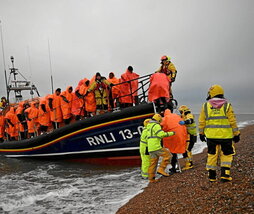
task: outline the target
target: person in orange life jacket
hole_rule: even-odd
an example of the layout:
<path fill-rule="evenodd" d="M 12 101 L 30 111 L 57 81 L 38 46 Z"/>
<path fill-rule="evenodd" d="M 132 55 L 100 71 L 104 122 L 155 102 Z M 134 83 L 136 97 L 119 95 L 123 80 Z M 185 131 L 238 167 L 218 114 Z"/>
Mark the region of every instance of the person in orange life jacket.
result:
<path fill-rule="evenodd" d="M 30 106 L 26 104 L 28 103 L 22 102 L 20 102 L 18 108 L 16 110 L 16 114 L 18 118 L 19 122 L 19 128 L 21 140 L 27 138 L 27 134 L 28 128 L 25 115 L 25 109 L 29 107 Z"/>
<path fill-rule="evenodd" d="M 73 96 L 72 92 L 73 90 L 72 86 L 68 86 L 66 90 L 61 93 L 61 95 L 60 95 L 62 99 L 61 100 L 61 108 L 63 115 L 63 117 L 65 125 L 69 124 L 70 123 L 72 118 L 71 111 L 72 102 Z"/>
<path fill-rule="evenodd" d="M 119 89 L 119 85 L 115 86 L 113 86 L 109 92 L 109 102 L 110 108 L 112 111 L 114 107 L 116 107 L 118 102 L 119 102 L 118 98 L 120 93 Z M 119 84 L 119 79 L 116 78 L 113 72 L 110 72 L 109 74 L 109 78 L 107 79 L 110 83 L 115 84 L 113 85 Z M 116 105 L 115 103 L 116 101 Z"/>
<path fill-rule="evenodd" d="M 42 134 L 47 132 L 48 128 L 50 125 L 50 109 L 48 105 L 47 104 L 48 96 L 50 95 L 47 95 L 47 96 L 40 99 L 39 108 L 38 123 L 39 121 L 40 126 L 40 130 Z"/>
<path fill-rule="evenodd" d="M 29 106 L 26 110 L 25 108 L 25 114 L 27 122 L 28 128 L 29 137 L 31 138 L 35 136 L 36 133 L 38 133 L 37 127 L 38 113 L 39 111 L 37 107 L 37 103 L 33 101 L 32 103 L 31 101 L 30 108 Z"/>
<path fill-rule="evenodd" d="M 15 113 L 15 109 L 14 107 L 10 107 L 10 110 L 6 113 L 5 117 L 7 125 L 8 125 L 7 132 L 10 138 L 8 139 L 12 140 L 10 141 L 17 140 L 19 132 L 18 134 L 18 128 L 19 128 L 18 124 L 19 122 L 16 114 Z"/>
<path fill-rule="evenodd" d="M 237 126 L 236 120 L 232 106 L 224 97 L 224 92 L 223 88 L 219 85 L 213 85 L 208 92 L 207 102 L 203 104 L 199 118 L 199 130 L 200 140 L 203 142 L 207 141 L 208 151 L 208 156 L 207 161 L 206 168 L 208 172 L 208 177 L 210 182 L 216 182 L 216 174 L 217 164 L 218 158 L 220 158 L 221 172 L 221 181 L 224 182 L 231 181 L 230 170 L 235 152 L 234 143 L 240 142 L 240 132 Z"/>
<path fill-rule="evenodd" d="M 158 109 L 158 113 L 160 113 L 166 109 L 170 107 L 171 106 L 168 106 L 167 100 L 169 100 L 170 96 L 169 92 L 170 84 L 170 80 L 166 75 L 166 74 L 162 72 L 158 72 L 151 75 L 150 80 L 150 85 L 148 91 L 148 99 L 150 102 L 154 102 Z M 161 102 L 163 103 L 163 107 L 162 109 Z M 170 108 L 171 111 L 174 109 Z"/>
<path fill-rule="evenodd" d="M 177 154 L 181 154 L 185 152 L 186 147 L 187 133 L 186 127 L 183 125 L 181 125 L 182 120 L 180 116 L 174 113 L 173 113 L 168 109 L 166 109 L 161 123 L 162 129 L 163 131 L 168 132 L 172 131 L 176 134 L 174 136 L 168 137 L 163 138 L 163 143 L 164 147 L 170 149 L 168 150 L 172 153 L 171 164 L 172 168 L 169 170 L 169 174 L 172 174 L 177 172 L 176 166 L 177 162 Z"/>
<path fill-rule="evenodd" d="M 83 85 L 86 78 L 81 80 L 80 80 L 77 87 L 75 89 L 73 96 L 72 102 L 72 106 L 71 110 L 72 114 L 75 118 L 76 121 L 80 120 L 82 115 L 83 117 L 84 115 L 83 107 L 82 109 L 84 103 L 82 98 L 79 92 L 80 91 L 80 87 Z"/>
<path fill-rule="evenodd" d="M 133 67 L 129 65 L 125 73 L 121 75 L 120 82 L 121 83 L 126 82 L 123 84 L 119 85 L 120 93 L 120 99 L 121 107 L 123 108 L 133 106 L 133 103 L 137 103 L 138 96 L 138 80 L 132 80 L 139 78 L 139 75 L 133 72 Z"/>
<path fill-rule="evenodd" d="M 171 61 L 171 58 L 165 55 L 161 57 L 161 67 L 155 72 L 161 72 L 166 74 L 170 80 L 171 80 L 170 85 L 171 86 L 174 81 L 175 81 L 177 73 L 177 71 L 174 65 Z M 173 98 L 172 89 L 172 87 L 169 88 L 171 100 Z"/>
<path fill-rule="evenodd" d="M 102 77 L 100 73 L 98 71 L 96 74 L 95 80 L 91 85 L 87 91 L 85 95 L 86 96 L 89 92 L 94 91 L 96 102 L 96 114 L 99 114 L 103 112 L 107 112 L 108 108 L 108 88 L 113 86 L 115 85 L 107 81 L 105 77 Z"/>
<path fill-rule="evenodd" d="M 4 142 L 5 132 L 5 119 L 3 113 L 3 112 L 0 108 L 0 143 Z"/>
<path fill-rule="evenodd" d="M 60 127 L 60 123 L 62 122 L 63 118 L 61 107 L 61 100 L 62 98 L 60 97 L 61 91 L 60 87 L 55 90 L 55 93 L 50 95 L 48 98 L 48 105 L 50 109 L 50 118 L 54 129 Z"/>
<path fill-rule="evenodd" d="M 89 80 L 85 78 L 84 81 L 83 85 L 81 85 L 78 95 L 83 101 L 83 105 L 82 108 L 84 112 L 84 116 L 87 117 L 93 117 L 91 116 L 95 115 L 96 109 L 96 103 L 95 96 L 93 91 L 89 92 L 87 92 L 91 85 Z"/>

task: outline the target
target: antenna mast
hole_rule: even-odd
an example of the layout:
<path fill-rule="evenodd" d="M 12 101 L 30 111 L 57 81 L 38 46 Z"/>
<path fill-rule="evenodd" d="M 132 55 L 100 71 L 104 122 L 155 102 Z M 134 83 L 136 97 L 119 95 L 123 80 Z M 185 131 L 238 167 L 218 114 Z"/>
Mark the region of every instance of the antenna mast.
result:
<path fill-rule="evenodd" d="M 48 40 L 48 45 L 49 59 L 50 67 L 51 81 L 51 85 L 52 95 L 54 93 L 53 80 L 52 67 L 51 56 L 50 51 L 50 47 L 49 38 Z"/>
<path fill-rule="evenodd" d="M 5 59 L 4 47 L 3 38 L 2 26 L 1 22 L 2 23 L 0 19 L 0 32 L 1 38 L 2 48 L 3 62 L 4 69 L 5 81 L 6 89 L 7 97 L 7 101 L 9 104 L 9 95 L 8 91 L 7 78 L 6 70 Z"/>
<path fill-rule="evenodd" d="M 38 96 L 40 96 L 38 91 L 34 84 L 31 84 L 31 81 L 27 80 L 18 70 L 18 69 L 14 67 L 14 57 L 12 56 L 10 57 L 12 64 L 12 68 L 8 69 L 10 70 L 10 74 L 7 86 L 7 97 L 9 97 L 10 92 L 13 91 L 14 91 L 15 97 L 15 102 L 20 102 L 23 98 L 21 92 L 25 90 L 31 91 L 30 92 L 30 94 L 33 95 L 35 90 Z M 17 77 L 18 73 L 23 79 L 24 80 L 18 80 Z M 12 77 L 13 75 L 13 79 L 12 81 Z"/>

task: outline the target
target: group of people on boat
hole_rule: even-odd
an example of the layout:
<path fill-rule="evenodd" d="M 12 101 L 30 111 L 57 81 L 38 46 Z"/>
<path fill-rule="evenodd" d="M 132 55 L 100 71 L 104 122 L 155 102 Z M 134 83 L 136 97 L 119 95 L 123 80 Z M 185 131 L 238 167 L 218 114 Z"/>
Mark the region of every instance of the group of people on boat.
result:
<path fill-rule="evenodd" d="M 144 121 L 144 128 L 141 135 L 140 142 L 140 153 L 142 162 L 141 169 L 141 174 L 143 178 L 148 178 L 150 183 L 157 182 L 156 173 L 168 177 L 177 172 L 181 172 L 181 168 L 177 158 L 177 154 L 182 154 L 185 159 L 185 166 L 182 170 L 193 169 L 192 153 L 192 149 L 197 140 L 197 129 L 195 119 L 189 107 L 185 105 L 181 105 L 178 109 L 180 114 L 172 113 L 170 109 L 164 109 L 163 113 L 159 114 L 154 114 L 153 117 Z M 213 85 L 208 92 L 207 102 L 203 103 L 199 119 L 199 137 L 202 142 L 207 142 L 208 154 L 206 168 L 208 172 L 208 178 L 210 182 L 217 182 L 217 170 L 218 160 L 220 160 L 220 181 L 227 182 L 232 180 L 230 173 L 235 150 L 234 143 L 240 142 L 240 134 L 232 106 L 225 98 L 223 88 L 219 85 Z M 161 156 L 161 161 L 157 170 L 158 161 Z M 168 171 L 168 163 L 172 165 Z"/>
<path fill-rule="evenodd" d="M 7 101 L 3 98 L 1 101 L 0 122 L 0 143 L 5 140 L 10 141 L 26 139 L 45 133 L 48 131 L 81 119 L 104 113 L 117 108 L 124 108 L 139 104 L 138 93 L 138 81 L 139 75 L 133 71 L 133 67 L 129 66 L 120 78 L 116 78 L 113 72 L 109 73 L 108 78 L 103 77 L 98 71 L 90 80 L 86 78 L 79 81 L 77 87 L 68 86 L 64 92 L 61 88 L 57 88 L 54 93 L 40 98 L 29 101 L 22 101 L 13 105 L 7 105 Z M 165 107 L 172 96 L 170 84 L 175 80 L 177 72 L 169 57 L 163 56 L 161 59 L 161 67 L 150 77 L 150 86 L 148 90 L 148 101 L 156 103 L 160 107 L 162 101 Z"/>

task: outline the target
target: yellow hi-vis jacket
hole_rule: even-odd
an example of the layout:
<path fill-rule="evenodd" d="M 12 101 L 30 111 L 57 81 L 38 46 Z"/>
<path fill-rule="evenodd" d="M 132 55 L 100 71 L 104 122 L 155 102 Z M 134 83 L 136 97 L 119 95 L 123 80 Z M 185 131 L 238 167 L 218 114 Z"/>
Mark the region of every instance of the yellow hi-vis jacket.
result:
<path fill-rule="evenodd" d="M 173 63 L 171 61 L 170 64 L 169 64 L 165 66 L 161 66 L 156 72 L 162 72 L 166 74 L 170 79 L 173 83 L 175 79 L 177 74 L 177 71 Z"/>
<path fill-rule="evenodd" d="M 227 103 L 223 104 L 221 108 L 213 108 L 211 104 L 207 102 L 203 104 L 201 112 L 199 118 L 199 133 L 201 134 L 205 134 L 206 138 L 211 139 L 232 139 L 234 135 L 239 135 L 240 133 L 237 126 L 236 119 L 234 114 L 233 109 L 230 103 Z"/>
<path fill-rule="evenodd" d="M 162 138 L 171 136 L 172 134 L 172 132 L 164 132 L 161 127 L 159 123 L 158 122 L 154 120 L 150 120 L 147 126 L 147 134 L 148 152 L 150 152 L 160 150 L 162 148 L 161 141 Z"/>
<path fill-rule="evenodd" d="M 196 136 L 197 134 L 197 129 L 196 124 L 194 119 L 194 115 L 190 113 L 186 114 L 185 116 L 184 112 L 181 116 L 184 121 L 189 120 L 193 120 L 193 123 L 189 124 L 186 124 L 186 126 L 188 134 Z"/>
<path fill-rule="evenodd" d="M 141 155 L 145 155 L 146 153 L 146 149 L 148 145 L 147 144 L 147 129 L 145 126 L 141 134 L 140 141 L 140 153 Z"/>

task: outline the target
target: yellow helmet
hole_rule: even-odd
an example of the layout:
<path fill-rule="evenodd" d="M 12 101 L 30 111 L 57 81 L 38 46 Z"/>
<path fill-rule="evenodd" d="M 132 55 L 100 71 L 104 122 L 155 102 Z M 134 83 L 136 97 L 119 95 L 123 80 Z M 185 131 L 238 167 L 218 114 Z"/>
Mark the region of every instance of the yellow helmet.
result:
<path fill-rule="evenodd" d="M 146 119 L 146 121 L 145 119 L 143 123 L 144 125 L 145 128 L 148 124 L 150 120 L 151 119 Z"/>
<path fill-rule="evenodd" d="M 224 91 L 222 87 L 219 85 L 214 85 L 212 86 L 211 86 L 208 92 L 208 95 L 211 99 L 212 98 L 218 95 L 224 95 Z"/>
<path fill-rule="evenodd" d="M 159 122 L 163 121 L 162 120 L 162 116 L 159 114 L 153 114 L 155 115 L 151 118 Z"/>
<path fill-rule="evenodd" d="M 189 106 L 183 105 L 181 105 L 178 109 L 181 114 L 185 112 L 189 111 L 191 110 L 187 107 Z"/>

